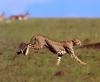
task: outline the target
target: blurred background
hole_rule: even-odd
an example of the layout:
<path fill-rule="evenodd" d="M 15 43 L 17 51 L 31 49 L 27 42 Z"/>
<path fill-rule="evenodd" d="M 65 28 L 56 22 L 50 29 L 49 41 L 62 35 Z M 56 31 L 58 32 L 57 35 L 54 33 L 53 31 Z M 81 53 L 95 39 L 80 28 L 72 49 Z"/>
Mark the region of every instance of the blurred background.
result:
<path fill-rule="evenodd" d="M 6 18 L 7 17 L 14 15 L 24 15 L 27 11 L 30 15 L 30 17 L 40 18 L 43 17 L 41 18 L 47 17 L 45 18 L 53 17 L 57 18 L 66 17 L 83 17 L 81 18 L 86 17 L 84 18 L 91 17 L 89 18 L 93 17 L 92 18 L 96 17 L 100 17 L 100 12 L 99 8 L 100 4 L 99 5 L 100 1 L 100 0 L 0 0 L 0 14 L 2 15 L 3 12 Z"/>

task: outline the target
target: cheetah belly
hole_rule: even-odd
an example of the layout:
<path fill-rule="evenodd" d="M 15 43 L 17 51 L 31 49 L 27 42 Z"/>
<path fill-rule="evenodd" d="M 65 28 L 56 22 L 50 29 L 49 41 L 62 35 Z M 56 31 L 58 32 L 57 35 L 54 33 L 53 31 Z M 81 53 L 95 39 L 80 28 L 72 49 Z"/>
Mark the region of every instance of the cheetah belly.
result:
<path fill-rule="evenodd" d="M 58 54 L 65 54 L 67 52 L 65 50 L 61 50 L 56 53 Z"/>

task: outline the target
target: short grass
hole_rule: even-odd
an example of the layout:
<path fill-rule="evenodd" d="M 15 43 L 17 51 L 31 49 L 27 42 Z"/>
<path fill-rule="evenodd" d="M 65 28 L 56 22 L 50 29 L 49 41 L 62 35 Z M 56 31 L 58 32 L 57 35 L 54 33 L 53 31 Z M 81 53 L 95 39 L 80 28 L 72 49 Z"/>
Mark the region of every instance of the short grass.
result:
<path fill-rule="evenodd" d="M 16 52 L 19 44 L 24 41 L 25 42 L 29 42 L 30 38 L 34 35 L 37 34 L 41 34 L 46 36 L 52 39 L 57 40 L 70 40 L 74 38 L 78 38 L 82 40 L 84 44 L 84 41 L 88 40 L 89 43 L 98 42 L 100 42 L 100 19 L 67 19 L 64 18 L 60 19 L 33 19 L 25 21 L 5 22 L 1 22 L 0 25 L 0 82 L 100 82 L 100 50 L 98 49 L 80 49 L 76 48 L 75 51 L 78 56 L 84 61 L 87 62 L 87 65 L 81 65 L 76 62 L 72 59 L 71 59 L 69 55 L 67 55 L 63 56 L 60 67 L 55 65 L 57 57 L 57 56 L 53 54 L 49 51 L 46 49 L 41 50 L 37 53 L 35 53 L 31 50 L 28 56 L 20 55 L 16 55 Z"/>

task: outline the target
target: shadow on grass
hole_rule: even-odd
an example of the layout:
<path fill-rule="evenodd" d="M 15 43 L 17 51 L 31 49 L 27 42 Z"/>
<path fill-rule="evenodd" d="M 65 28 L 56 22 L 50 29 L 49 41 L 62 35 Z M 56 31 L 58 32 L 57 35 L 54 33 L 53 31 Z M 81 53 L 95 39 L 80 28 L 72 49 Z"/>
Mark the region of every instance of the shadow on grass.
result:
<path fill-rule="evenodd" d="M 91 48 L 96 49 L 100 49 L 100 42 L 96 43 L 86 44 L 80 47 L 81 48 L 89 48 L 87 49 Z"/>

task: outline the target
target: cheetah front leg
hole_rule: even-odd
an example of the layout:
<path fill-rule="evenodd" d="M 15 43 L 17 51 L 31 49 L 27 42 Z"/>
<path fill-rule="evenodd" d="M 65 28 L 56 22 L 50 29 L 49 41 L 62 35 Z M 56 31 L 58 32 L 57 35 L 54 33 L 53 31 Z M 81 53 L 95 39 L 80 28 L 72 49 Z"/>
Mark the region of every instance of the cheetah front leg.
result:
<path fill-rule="evenodd" d="M 70 54 L 72 58 L 73 58 L 78 62 L 81 64 L 86 65 L 84 64 L 88 64 L 84 62 L 79 59 L 75 54 L 73 49 L 71 49 L 71 54 Z"/>

